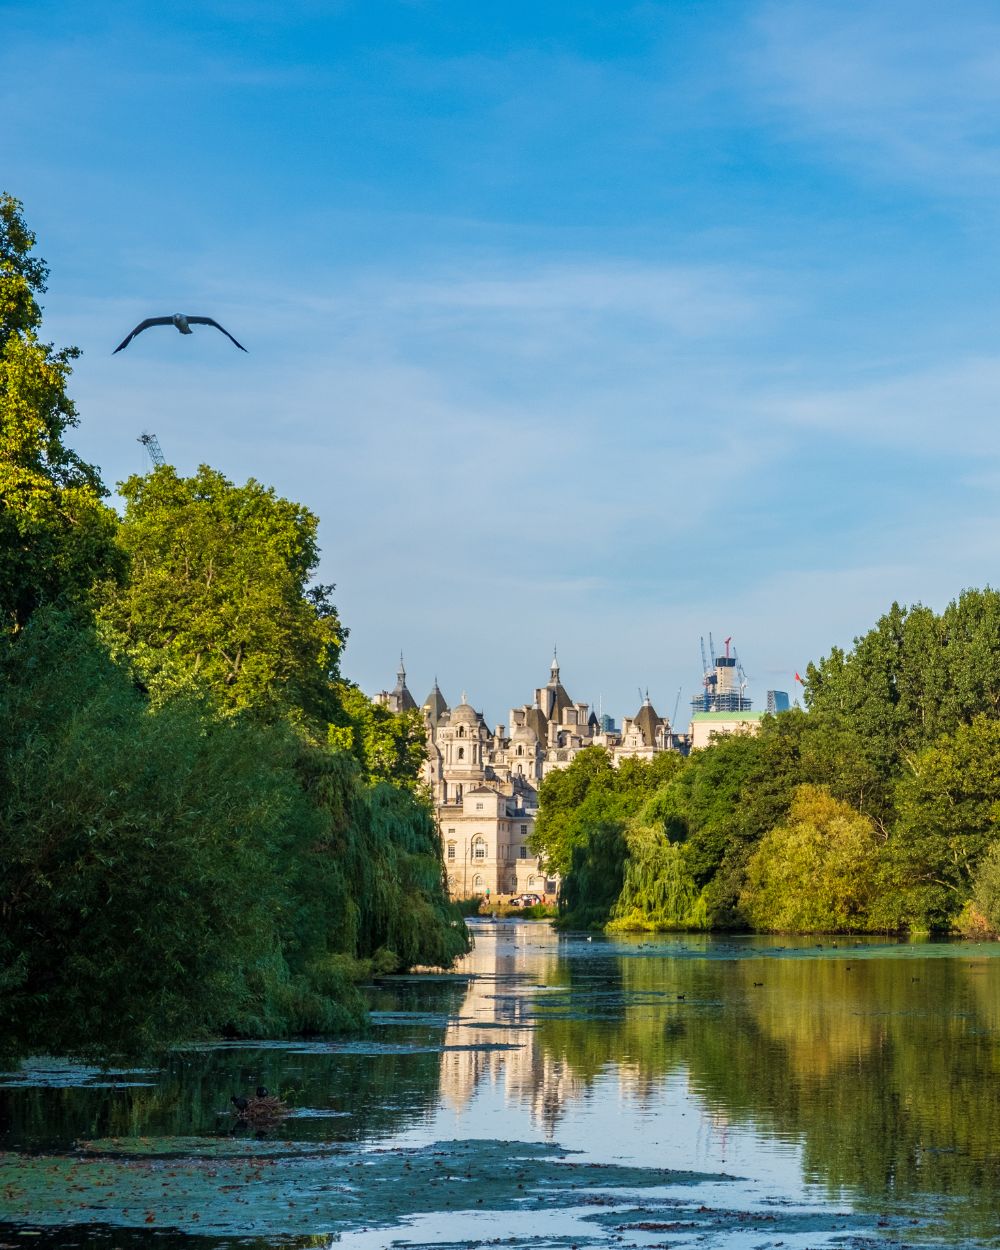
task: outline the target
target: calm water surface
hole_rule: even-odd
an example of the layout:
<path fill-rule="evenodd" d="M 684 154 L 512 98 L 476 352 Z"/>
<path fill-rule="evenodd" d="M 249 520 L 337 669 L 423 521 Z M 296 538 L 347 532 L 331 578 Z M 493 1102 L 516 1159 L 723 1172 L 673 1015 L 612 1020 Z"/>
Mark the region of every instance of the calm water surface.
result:
<path fill-rule="evenodd" d="M 223 1045 L 173 1052 L 154 1070 L 106 1073 L 43 1059 L 0 1078 L 0 1245 L 196 1248 L 342 1245 L 349 1250 L 406 1246 L 763 1246 L 991 1245 L 1000 1243 L 1000 946 L 743 939 L 560 936 L 541 923 L 475 924 L 476 949 L 454 976 L 395 979 L 374 989 L 371 1033 L 355 1041 Z M 278 1129 L 261 1137 L 233 1123 L 228 1096 L 261 1084 L 281 1093 L 295 1110 Z"/>

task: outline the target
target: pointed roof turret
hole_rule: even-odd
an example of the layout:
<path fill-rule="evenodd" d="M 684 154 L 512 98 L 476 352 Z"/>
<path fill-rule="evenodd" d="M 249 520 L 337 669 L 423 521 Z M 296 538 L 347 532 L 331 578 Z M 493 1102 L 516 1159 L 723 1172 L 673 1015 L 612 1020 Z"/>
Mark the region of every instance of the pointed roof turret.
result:
<path fill-rule="evenodd" d="M 396 685 L 391 693 L 396 701 L 396 710 L 400 712 L 415 710 L 417 705 L 406 685 L 406 676 L 402 651 L 401 653 Z"/>
<path fill-rule="evenodd" d="M 532 731 L 544 747 L 548 743 L 547 719 L 536 701 L 531 708 L 525 709 L 524 726 Z"/>
<path fill-rule="evenodd" d="M 548 708 L 544 710 L 548 718 L 558 724 L 562 724 L 562 714 L 564 709 L 573 707 L 572 700 L 563 686 L 560 679 L 560 669 L 555 648 L 550 669 L 550 679 L 545 689 L 549 692 L 548 699 Z"/>
<path fill-rule="evenodd" d="M 662 719 L 657 714 L 650 701 L 647 689 L 643 703 L 633 722 L 642 734 L 644 745 L 653 747 L 656 743 L 656 731 L 663 723 Z"/>
<path fill-rule="evenodd" d="M 448 705 L 439 688 L 437 677 L 435 676 L 432 690 L 423 703 L 422 710 L 433 728 L 436 728 L 441 719 L 443 714 L 449 711 Z"/>

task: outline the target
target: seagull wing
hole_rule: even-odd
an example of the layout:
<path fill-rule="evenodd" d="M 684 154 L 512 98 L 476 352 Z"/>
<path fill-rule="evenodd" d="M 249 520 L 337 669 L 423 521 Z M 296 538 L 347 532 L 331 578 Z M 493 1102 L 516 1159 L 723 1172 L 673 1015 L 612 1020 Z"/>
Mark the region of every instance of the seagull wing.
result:
<path fill-rule="evenodd" d="M 155 325 L 172 325 L 172 317 L 166 316 L 167 317 L 148 318 L 139 323 L 113 352 L 115 354 L 123 349 L 131 342 L 133 338 L 146 329 Z"/>
<path fill-rule="evenodd" d="M 247 351 L 228 331 L 212 318 L 200 316 L 188 316 L 187 319 L 190 324 L 201 324 L 213 326 L 218 329 L 230 339 L 240 350 Z"/>

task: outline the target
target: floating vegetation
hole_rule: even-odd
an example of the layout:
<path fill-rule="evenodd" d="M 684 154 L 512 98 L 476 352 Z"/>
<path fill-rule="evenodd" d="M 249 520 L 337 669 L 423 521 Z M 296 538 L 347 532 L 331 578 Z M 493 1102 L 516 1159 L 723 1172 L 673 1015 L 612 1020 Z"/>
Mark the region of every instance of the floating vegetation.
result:
<path fill-rule="evenodd" d="M 467 1209 L 539 1211 L 559 1204 L 571 1206 L 581 1192 L 691 1186 L 719 1176 L 580 1161 L 557 1145 L 489 1140 L 442 1141 L 419 1149 L 366 1148 L 224 1138 L 132 1139 L 89 1140 L 70 1156 L 0 1154 L 0 1220 L 30 1221 L 34 1226 L 58 1226 L 92 1221 L 126 1227 L 153 1225 L 206 1235 L 283 1235 L 333 1233 L 361 1227 L 390 1227 L 414 1213 Z"/>

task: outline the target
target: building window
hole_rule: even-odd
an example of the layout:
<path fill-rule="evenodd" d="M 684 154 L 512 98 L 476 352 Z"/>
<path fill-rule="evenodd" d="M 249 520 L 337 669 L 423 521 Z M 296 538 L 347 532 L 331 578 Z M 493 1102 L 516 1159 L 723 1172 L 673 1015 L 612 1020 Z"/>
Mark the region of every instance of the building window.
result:
<path fill-rule="evenodd" d="M 516 771 L 518 775 L 523 775 L 523 766 L 518 762 Z"/>
<path fill-rule="evenodd" d="M 464 747 L 458 747 L 458 759 L 460 760 L 464 759 Z"/>
<path fill-rule="evenodd" d="M 477 802 L 476 805 L 476 810 L 478 811 L 482 811 L 483 809 L 483 803 L 481 802 Z"/>
<path fill-rule="evenodd" d="M 486 857 L 487 849 L 486 840 L 478 836 L 473 842 L 473 860 L 484 860 Z"/>
<path fill-rule="evenodd" d="M 528 828 L 527 824 L 520 824 L 520 833 L 522 836 L 526 836 L 528 832 Z"/>
<path fill-rule="evenodd" d="M 520 744 L 517 748 L 517 755 L 523 755 L 523 748 Z"/>
<path fill-rule="evenodd" d="M 480 874 L 476 874 L 473 879 L 473 889 L 474 893 L 482 893 L 484 882 L 483 878 Z"/>
<path fill-rule="evenodd" d="M 447 859 L 450 861 L 454 861 L 456 857 L 456 843 L 450 840 L 447 845 Z"/>
<path fill-rule="evenodd" d="M 519 858 L 523 860 L 528 858 L 528 852 L 527 847 L 521 846 L 519 849 Z"/>

